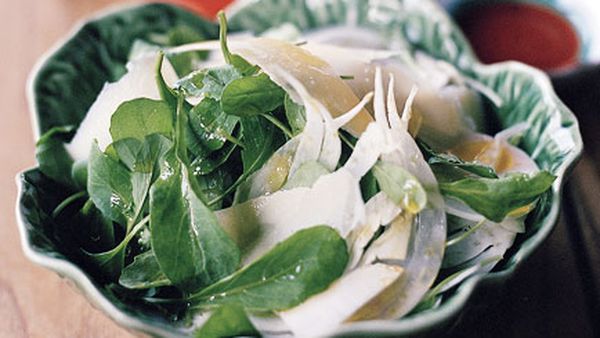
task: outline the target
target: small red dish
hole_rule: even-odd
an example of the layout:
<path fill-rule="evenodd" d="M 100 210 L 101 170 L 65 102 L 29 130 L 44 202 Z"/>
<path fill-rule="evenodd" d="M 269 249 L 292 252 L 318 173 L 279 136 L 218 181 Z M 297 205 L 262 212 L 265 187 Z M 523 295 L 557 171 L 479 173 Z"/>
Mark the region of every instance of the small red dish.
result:
<path fill-rule="evenodd" d="M 456 19 L 481 61 L 485 63 L 491 63 L 509 60 L 515 60 L 523 62 L 546 71 L 554 72 L 568 70 L 578 65 L 580 56 L 581 44 L 577 32 L 571 23 L 558 12 L 546 6 L 526 3 L 505 2 L 477 5 L 473 6 L 461 13 Z"/>

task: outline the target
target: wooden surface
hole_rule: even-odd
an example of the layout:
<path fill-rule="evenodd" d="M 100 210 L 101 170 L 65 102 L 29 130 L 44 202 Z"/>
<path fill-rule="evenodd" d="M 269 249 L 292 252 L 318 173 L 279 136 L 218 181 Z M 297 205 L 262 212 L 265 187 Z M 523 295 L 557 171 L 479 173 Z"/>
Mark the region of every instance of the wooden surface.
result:
<path fill-rule="evenodd" d="M 0 337 L 129 337 L 130 335 L 88 304 L 86 300 L 58 276 L 27 261 L 22 254 L 14 213 L 16 190 L 14 178 L 17 172 L 34 164 L 34 147 L 24 89 L 27 76 L 36 59 L 70 29 L 75 22 L 85 15 L 116 1 L 100 0 L 1 0 L 0 45 L 4 48 L 0 54 L 0 101 L 3 117 L 0 123 L 0 158 L 2 162 L 0 169 L 0 213 L 3 217 L 0 232 Z M 600 245 L 599 215 L 600 187 L 597 164 L 600 159 L 600 147 L 592 147 L 576 171 L 575 177 L 567 190 L 574 201 L 566 208 L 560 223 L 547 241 L 523 266 L 507 287 L 496 308 L 488 312 L 471 314 L 457 325 L 451 334 L 456 336 L 541 337 L 585 337 L 600 336 L 597 322 L 600 317 L 598 291 L 600 278 L 598 249 Z M 587 142 L 595 146 L 598 132 L 600 108 L 591 111 L 585 104 L 578 103 L 584 107 L 577 109 L 586 124 Z M 600 91 L 597 84 L 595 94 L 597 101 Z M 570 85 L 562 91 L 568 96 Z"/>
<path fill-rule="evenodd" d="M 0 44 L 2 48 L 1 56 L 0 87 L 2 119 L 0 123 L 0 133 L 1 137 L 0 156 L 2 163 L 0 167 L 0 211 L 3 220 L 0 229 L 0 337 L 49 337 L 127 337 L 131 336 L 96 309 L 92 308 L 85 299 L 63 280 L 53 273 L 31 263 L 23 256 L 16 226 L 14 207 L 16 196 L 14 177 L 20 170 L 34 165 L 34 147 L 25 95 L 25 83 L 27 75 L 38 57 L 69 31 L 81 17 L 117 1 L 95 0 L 0 0 Z"/>

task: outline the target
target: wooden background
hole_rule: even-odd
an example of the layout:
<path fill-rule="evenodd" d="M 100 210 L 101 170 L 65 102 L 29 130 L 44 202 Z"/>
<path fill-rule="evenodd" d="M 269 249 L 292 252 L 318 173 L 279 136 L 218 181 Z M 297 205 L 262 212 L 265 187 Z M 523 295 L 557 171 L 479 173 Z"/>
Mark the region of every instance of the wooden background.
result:
<path fill-rule="evenodd" d="M 0 226 L 0 337 L 130 337 L 129 333 L 120 328 L 104 315 L 90 306 L 82 296 L 56 275 L 32 264 L 22 254 L 14 213 L 16 194 L 15 176 L 20 170 L 34 165 L 34 146 L 25 96 L 25 84 L 28 73 L 37 59 L 75 24 L 81 18 L 116 1 L 103 0 L 0 0 L 0 47 L 0 108 L 2 112 L 0 123 L 0 213 L 2 220 Z M 598 253 L 600 246 L 600 219 L 599 215 L 600 187 L 596 159 L 600 160 L 600 147 L 597 136 L 599 124 L 600 71 L 595 70 L 595 77 L 585 73 L 575 81 L 571 78 L 557 79 L 557 84 L 568 103 L 572 103 L 584 124 L 584 131 L 589 148 L 567 190 L 575 202 L 565 208 L 564 216 L 551 236 L 537 252 L 530 258 L 511 282 L 493 309 L 482 313 L 470 313 L 448 334 L 456 336 L 539 337 L 587 337 L 600 336 L 598 322 L 600 318 L 598 290 L 600 278 L 600 261 Z M 580 99 L 582 94 L 587 94 L 587 102 Z M 592 101 L 598 108 L 590 109 Z"/>

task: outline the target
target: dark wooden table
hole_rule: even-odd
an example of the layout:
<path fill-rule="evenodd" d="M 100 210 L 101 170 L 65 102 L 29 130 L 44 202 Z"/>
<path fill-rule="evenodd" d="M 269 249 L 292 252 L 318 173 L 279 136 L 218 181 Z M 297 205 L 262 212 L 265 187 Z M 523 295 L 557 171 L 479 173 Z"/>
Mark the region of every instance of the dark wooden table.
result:
<path fill-rule="evenodd" d="M 3 162 L 0 168 L 0 214 L 3 218 L 0 229 L 0 337 L 129 337 L 130 335 L 88 304 L 86 300 L 56 275 L 27 261 L 21 251 L 13 208 L 16 195 L 14 176 L 18 171 L 34 164 L 34 147 L 24 92 L 25 79 L 35 60 L 60 37 L 67 33 L 77 20 L 118 0 L 1 0 L 0 42 L 3 47 L 0 58 L 2 80 L 0 84 L 0 101 L 2 105 L 0 156 Z M 596 136 L 600 125 L 600 70 L 592 70 L 577 77 L 556 79 L 557 89 L 579 117 L 586 144 L 586 153 L 566 187 L 566 203 L 561 220 L 550 237 L 521 268 L 508 284 L 504 293 L 493 310 L 466 316 L 449 334 L 454 336 L 539 337 L 600 337 L 599 289 L 600 285 L 600 180 L 598 168 L 600 164 L 600 138 Z"/>

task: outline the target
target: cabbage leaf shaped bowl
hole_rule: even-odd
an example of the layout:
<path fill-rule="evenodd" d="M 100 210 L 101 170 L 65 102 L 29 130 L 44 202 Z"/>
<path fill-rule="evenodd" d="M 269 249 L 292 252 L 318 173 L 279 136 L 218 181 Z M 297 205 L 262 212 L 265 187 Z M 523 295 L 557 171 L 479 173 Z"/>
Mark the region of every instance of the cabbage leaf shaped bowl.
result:
<path fill-rule="evenodd" d="M 520 145 L 540 167 L 557 176 L 551 191 L 544 195 L 526 221 L 526 230 L 492 272 L 472 276 L 450 291 L 437 306 L 393 321 L 371 321 L 355 323 L 339 331 L 336 335 L 408 336 L 438 332 L 455 322 L 465 308 L 486 305 L 472 298 L 475 289 L 494 289 L 503 284 L 552 231 L 558 217 L 562 184 L 582 151 L 582 143 L 576 118 L 555 94 L 547 76 L 542 72 L 522 64 L 511 62 L 489 65 L 479 63 L 462 34 L 437 3 L 430 0 L 358 1 L 257 0 L 235 2 L 229 14 L 231 30 L 260 33 L 289 21 L 302 31 L 349 23 L 375 31 L 388 41 L 390 47 L 399 46 L 421 51 L 454 64 L 463 75 L 475 79 L 493 90 L 503 101 L 502 106 L 487 109 L 487 118 L 502 129 L 526 121 L 529 125 Z M 28 90 L 32 121 L 37 138 L 53 127 L 79 124 L 105 82 L 115 81 L 124 73 L 130 47 L 136 39 L 149 39 L 158 34 L 164 34 L 174 27 L 185 26 L 207 39 L 218 38 L 218 26 L 177 7 L 164 4 L 145 4 L 131 7 L 119 7 L 85 21 L 40 60 L 31 77 Z M 44 176 L 37 167 L 20 173 L 16 178 L 20 189 L 16 210 L 24 252 L 28 258 L 68 279 L 98 308 L 120 325 L 133 331 L 156 336 L 180 337 L 190 334 L 186 326 L 173 319 L 147 310 L 143 305 L 117 297 L 115 291 L 103 286 L 91 272 L 75 257 L 67 239 L 60 236 L 61 225 L 51 218 L 52 211 L 69 193 L 58 184 Z"/>

